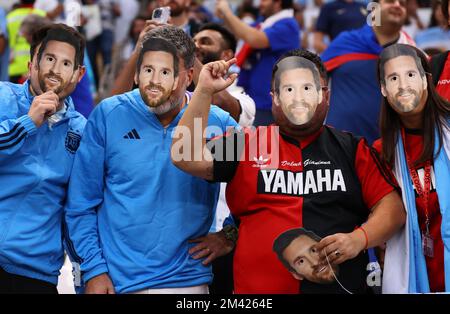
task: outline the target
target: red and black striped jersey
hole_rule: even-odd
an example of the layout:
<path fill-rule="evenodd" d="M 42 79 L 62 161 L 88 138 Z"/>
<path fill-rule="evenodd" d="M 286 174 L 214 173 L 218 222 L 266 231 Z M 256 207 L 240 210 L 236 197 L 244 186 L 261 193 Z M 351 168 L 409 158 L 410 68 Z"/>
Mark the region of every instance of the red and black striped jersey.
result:
<path fill-rule="evenodd" d="M 228 182 L 226 194 L 227 203 L 233 215 L 240 219 L 239 235 L 234 260 L 235 293 L 344 293 L 337 283 L 326 285 L 315 284 L 304 280 L 299 284 L 278 260 L 272 249 L 273 240 L 281 233 L 292 228 L 304 227 L 323 237 L 333 234 L 351 232 L 367 220 L 371 208 L 381 199 L 395 189 L 396 185 L 386 173 L 374 150 L 368 146 L 365 140 L 326 126 L 315 134 L 300 142 L 286 136 L 278 134 L 276 126 L 270 126 L 231 132 L 208 143 L 214 157 L 214 180 Z M 368 258 L 367 253 L 363 252 L 359 256 L 340 265 L 339 281 L 352 292 L 365 292 L 367 288 L 366 282 Z"/>

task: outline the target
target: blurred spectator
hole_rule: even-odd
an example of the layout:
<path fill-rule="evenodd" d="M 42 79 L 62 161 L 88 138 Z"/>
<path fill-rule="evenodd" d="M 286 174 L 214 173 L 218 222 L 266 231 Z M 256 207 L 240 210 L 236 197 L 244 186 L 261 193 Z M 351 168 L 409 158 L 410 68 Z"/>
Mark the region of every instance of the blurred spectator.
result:
<path fill-rule="evenodd" d="M 447 51 L 437 55 L 432 58 L 431 63 L 432 74 L 434 83 L 435 83 L 437 92 L 444 98 L 450 101 L 450 55 L 448 49 Z M 449 15 L 450 13 L 449 0 L 441 0 L 441 12 L 446 22 L 447 26 L 447 31 L 450 26 L 450 19 Z"/>
<path fill-rule="evenodd" d="M 228 61 L 234 57 L 234 53 L 236 49 L 236 39 L 231 32 L 220 24 L 213 23 L 209 23 L 204 25 L 194 37 L 194 41 L 196 45 L 196 57 L 200 62 L 196 64 L 196 68 L 194 72 L 194 81 L 196 84 L 201 67 L 200 63 L 204 64 L 215 61 L 222 60 Z M 214 94 L 212 103 L 218 106 L 229 113 L 240 125 L 247 126 L 252 126 L 255 115 L 255 103 L 252 98 L 247 95 L 242 88 L 233 84 L 224 91 Z"/>
<path fill-rule="evenodd" d="M 144 11 L 143 15 L 151 17 L 152 15 L 153 10 L 158 7 L 158 5 L 157 0 L 149 0 L 144 4 L 143 11 Z"/>
<path fill-rule="evenodd" d="M 432 3 L 431 4 L 432 0 L 418 0 L 419 7 L 423 8 L 427 7 L 431 7 Z"/>
<path fill-rule="evenodd" d="M 253 1 L 251 0 L 245 0 L 240 4 L 242 5 L 238 6 L 236 11 L 238 16 L 240 20 L 249 25 L 251 25 L 255 22 L 259 15 L 259 10 L 255 7 L 253 5 Z M 242 39 L 239 39 L 237 43 L 236 49 L 236 53 L 239 53 L 245 43 Z"/>
<path fill-rule="evenodd" d="M 170 22 L 171 24 L 181 28 L 185 31 L 185 33 L 193 37 L 197 32 L 200 26 L 198 22 L 194 19 L 189 17 L 190 8 L 191 4 L 191 0 L 157 0 L 158 7 L 167 6 L 171 7 L 171 15 Z"/>
<path fill-rule="evenodd" d="M 314 1 L 297 0 L 297 7 L 299 11 L 295 15 L 298 22 L 302 31 L 301 47 L 312 52 L 315 52 L 314 45 L 314 33 L 318 17 L 320 13 L 320 7 L 315 5 Z M 329 40 L 327 36 L 325 39 L 325 43 L 328 44 Z"/>
<path fill-rule="evenodd" d="M 56 23 L 63 23 L 65 22 L 64 13 L 64 5 L 65 1 L 63 0 L 36 0 L 34 4 L 34 8 L 42 10 L 46 12 L 46 14 L 47 18 L 48 18 Z"/>
<path fill-rule="evenodd" d="M 95 104 L 93 95 L 95 94 L 95 85 L 93 88 L 93 69 L 85 50 L 85 54 L 83 59 L 84 65 L 86 69 L 86 75 L 84 75 L 81 81 L 77 84 L 75 89 L 70 96 L 73 100 L 76 111 L 80 112 L 87 119 L 94 108 Z"/>
<path fill-rule="evenodd" d="M 319 53 L 323 52 L 327 47 L 327 45 L 324 41 L 326 35 L 330 40 L 332 40 L 343 31 L 356 29 L 362 27 L 366 21 L 367 11 L 364 4 L 353 0 L 338 0 L 326 4 L 322 7 L 318 18 L 314 35 L 314 49 Z"/>
<path fill-rule="evenodd" d="M 32 14 L 28 16 L 23 20 L 19 29 L 19 33 L 26 39 L 29 44 L 31 44 L 33 32 L 44 26 L 46 26 L 52 24 L 52 22 L 49 18 L 42 16 Z"/>
<path fill-rule="evenodd" d="M 111 64 L 105 66 L 99 85 L 98 101 L 100 101 L 111 96 L 111 92 L 115 80 L 125 65 L 126 61 L 130 59 L 137 44 L 140 34 L 145 28 L 147 17 L 143 16 L 138 16 L 133 19 L 127 38 L 123 42 L 116 46 L 116 49 L 114 50 Z"/>
<path fill-rule="evenodd" d="M 237 11 L 237 15 L 241 20 L 247 24 L 251 24 L 255 22 L 258 17 L 258 9 L 253 6 L 253 1 L 251 0 L 243 0 L 241 4 L 238 6 Z"/>
<path fill-rule="evenodd" d="M 191 4 L 189 12 L 189 17 L 194 20 L 200 25 L 213 21 L 214 17 L 213 13 L 208 10 L 203 4 L 201 0 L 195 0 L 191 2 Z"/>
<path fill-rule="evenodd" d="M 139 2 L 136 0 L 118 0 L 119 6 L 120 8 L 120 12 L 124 12 L 116 19 L 115 23 L 114 38 L 114 44 L 119 45 L 125 41 L 128 36 L 132 22 L 139 13 Z"/>
<path fill-rule="evenodd" d="M 8 75 L 9 53 L 8 36 L 6 19 L 6 15 L 4 10 L 1 6 L 0 9 L 0 81 L 8 81 L 9 76 Z"/>
<path fill-rule="evenodd" d="M 418 47 L 426 51 L 430 55 L 429 51 L 434 48 L 436 52 L 442 52 L 446 51 L 450 49 L 450 32 L 447 28 L 447 21 L 445 17 L 442 12 L 441 2 L 438 0 L 434 0 L 432 6 L 431 18 L 429 28 L 422 31 L 417 34 L 415 40 Z"/>
<path fill-rule="evenodd" d="M 292 0 L 261 0 L 259 8 L 261 15 L 257 22 L 252 27 L 248 25 L 235 16 L 226 0 L 218 0 L 216 4 L 216 13 L 218 17 L 223 19 L 225 24 L 237 38 L 245 40 L 245 44 L 242 48 L 237 56 L 237 63 L 241 68 L 238 85 L 243 87 L 246 92 L 253 98 L 256 104 L 256 111 L 255 126 L 272 124 L 273 120 L 271 109 L 272 100 L 270 94 L 270 81 L 272 68 L 277 59 L 284 53 L 293 49 L 299 48 L 300 44 L 299 40 L 300 32 L 298 24 L 294 16 L 294 12 L 292 8 Z"/>
<path fill-rule="evenodd" d="M 87 42 L 87 48 L 90 60 L 94 70 L 95 81 L 99 83 L 99 65 L 97 62 L 97 53 L 100 52 L 102 57 L 103 66 L 107 65 L 111 63 L 112 51 L 114 40 L 115 19 L 122 14 L 117 0 L 97 0 L 99 1 L 89 0 L 85 3 L 90 4 L 98 3 L 101 14 L 101 22 L 102 32 L 97 36 Z"/>
<path fill-rule="evenodd" d="M 380 0 L 378 5 L 371 14 L 373 21 L 372 26 L 366 25 L 359 29 L 341 33 L 329 46 L 322 56 L 332 81 L 330 101 L 330 108 L 326 123 L 340 130 L 349 131 L 356 135 L 366 137 L 370 144 L 379 137 L 378 119 L 381 101 L 381 95 L 376 76 L 376 63 L 379 55 L 385 46 L 395 43 L 402 43 L 414 45 L 414 41 L 401 29 L 406 19 L 406 0 Z"/>
<path fill-rule="evenodd" d="M 34 0 L 21 0 L 17 8 L 11 11 L 7 16 L 7 25 L 9 41 L 9 45 L 11 52 L 11 56 L 9 66 L 9 80 L 14 83 L 22 83 L 26 80 L 26 76 L 28 72 L 28 63 L 30 59 L 29 53 L 30 49 L 30 46 L 24 37 L 19 33 L 19 29 L 22 22 L 28 15 L 33 14 L 44 16 L 47 14 L 44 11 L 33 8 Z"/>
<path fill-rule="evenodd" d="M 121 63 L 126 60 L 130 57 L 136 45 L 139 38 L 140 33 L 144 30 L 146 21 L 146 20 L 151 18 L 150 17 L 142 16 L 136 16 L 132 21 L 129 30 L 128 35 L 121 44 L 121 57 L 118 63 Z"/>
<path fill-rule="evenodd" d="M 417 0 L 407 0 L 407 18 L 404 25 L 403 29 L 410 37 L 414 38 L 417 34 L 417 33 L 423 29 L 424 29 L 424 26 L 419 16 L 418 15 L 417 8 L 418 10 L 418 4 Z"/>
<path fill-rule="evenodd" d="M 305 20 L 304 16 L 305 6 L 300 4 L 298 2 L 293 4 L 294 16 L 298 24 L 300 29 L 304 31 L 303 32 L 299 34 L 300 47 L 304 48 L 306 44 L 307 46 L 307 38 L 309 30 L 305 25 Z"/>

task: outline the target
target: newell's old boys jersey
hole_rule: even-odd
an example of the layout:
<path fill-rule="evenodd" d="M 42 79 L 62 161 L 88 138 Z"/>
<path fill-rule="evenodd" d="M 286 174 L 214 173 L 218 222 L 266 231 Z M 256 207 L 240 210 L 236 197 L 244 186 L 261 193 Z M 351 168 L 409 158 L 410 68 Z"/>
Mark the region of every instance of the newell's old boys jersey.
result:
<path fill-rule="evenodd" d="M 326 126 L 309 138 L 300 142 L 282 135 L 275 135 L 273 140 L 265 141 L 278 127 L 272 126 L 238 132 L 215 140 L 210 143 L 214 156 L 214 180 L 229 182 L 226 195 L 231 212 L 241 220 L 237 245 L 234 260 L 235 293 L 327 293 L 340 293 L 344 292 L 337 284 L 319 285 L 303 280 L 300 285 L 284 267 L 272 251 L 273 240 L 280 234 L 289 229 L 301 227 L 311 230 L 322 237 L 334 234 L 351 232 L 366 221 L 372 207 L 383 197 L 394 190 L 394 186 L 384 174 L 376 157 L 365 141 Z M 368 254 L 364 252 L 355 258 L 340 265 L 339 281 L 352 292 L 366 292 L 366 269 L 368 262 Z M 238 149 L 237 155 L 241 161 L 220 161 L 217 152 L 222 148 L 228 153 L 233 147 Z M 257 142 L 268 142 L 267 149 L 257 149 L 256 156 L 250 156 Z"/>

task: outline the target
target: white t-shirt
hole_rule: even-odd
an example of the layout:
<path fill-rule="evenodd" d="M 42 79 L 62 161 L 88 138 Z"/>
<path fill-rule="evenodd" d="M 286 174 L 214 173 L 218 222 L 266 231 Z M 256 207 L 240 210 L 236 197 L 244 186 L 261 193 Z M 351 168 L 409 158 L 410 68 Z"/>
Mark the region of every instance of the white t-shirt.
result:
<path fill-rule="evenodd" d="M 255 118 L 256 109 L 254 100 L 250 96 L 245 93 L 243 87 L 237 86 L 235 81 L 235 83 L 227 88 L 227 91 L 235 98 L 240 102 L 241 108 L 241 114 L 238 121 L 239 125 L 244 127 L 248 127 L 252 126 Z M 214 220 L 209 233 L 220 231 L 222 229 L 224 220 L 229 216 L 230 212 L 226 202 L 225 195 L 226 183 L 221 183 L 220 193 L 217 206 Z"/>
<path fill-rule="evenodd" d="M 139 11 L 139 4 L 137 0 L 118 0 L 121 12 L 120 16 L 116 18 L 115 25 L 115 31 L 114 43 L 119 44 L 123 42 L 128 36 L 132 21 L 138 15 Z"/>
<path fill-rule="evenodd" d="M 227 88 L 227 90 L 230 94 L 232 96 L 238 100 L 241 106 L 241 114 L 238 122 L 240 126 L 247 127 L 252 126 L 255 118 L 256 109 L 254 100 L 248 95 L 247 95 L 242 87 L 236 85 L 236 81 L 235 83 Z"/>
<path fill-rule="evenodd" d="M 64 9 L 63 13 L 56 17 L 53 21 L 55 23 L 62 23 L 72 27 L 80 26 L 80 22 L 81 8 L 82 8 L 80 0 L 64 0 L 63 3 Z M 56 9 L 59 3 L 59 0 L 36 0 L 34 4 L 34 8 L 42 10 L 48 13 Z"/>

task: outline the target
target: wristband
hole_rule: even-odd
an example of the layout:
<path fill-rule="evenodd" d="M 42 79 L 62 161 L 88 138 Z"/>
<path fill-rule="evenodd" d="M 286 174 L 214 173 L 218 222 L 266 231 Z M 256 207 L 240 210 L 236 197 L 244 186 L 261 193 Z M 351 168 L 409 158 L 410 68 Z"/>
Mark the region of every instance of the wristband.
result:
<path fill-rule="evenodd" d="M 355 229 L 357 230 L 361 230 L 363 233 L 365 237 L 365 246 L 364 250 L 367 250 L 368 246 L 368 237 L 367 233 L 363 227 L 359 227 Z"/>

